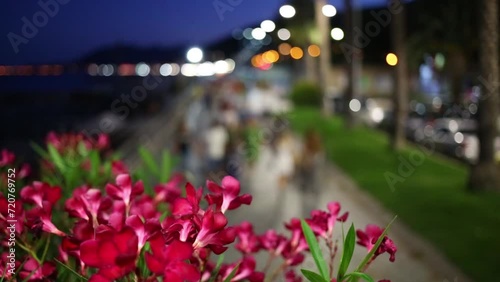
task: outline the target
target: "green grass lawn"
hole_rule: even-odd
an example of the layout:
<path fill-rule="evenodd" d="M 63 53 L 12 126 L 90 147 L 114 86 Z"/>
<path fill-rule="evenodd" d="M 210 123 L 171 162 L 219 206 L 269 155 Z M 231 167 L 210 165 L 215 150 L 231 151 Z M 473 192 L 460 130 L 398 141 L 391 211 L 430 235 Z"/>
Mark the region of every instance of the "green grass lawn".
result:
<path fill-rule="evenodd" d="M 388 139 L 385 133 L 363 127 L 359 127 L 349 130 L 343 127 L 341 118 L 324 118 L 317 109 L 297 108 L 290 115 L 291 124 L 294 130 L 302 132 L 312 127 L 318 129 L 322 136 L 328 156 L 358 183 L 360 187 L 366 190 L 379 200 L 383 205 L 397 214 L 399 218 L 445 253 L 452 261 L 474 280 L 481 281 L 493 281 L 491 277 L 500 277 L 500 195 L 491 193 L 473 194 L 466 192 L 466 186 L 469 167 L 433 154 L 426 155 L 425 159 L 419 166 L 412 166 L 414 170 L 408 177 L 399 178 L 393 189 L 386 179 L 388 172 L 398 176 L 398 167 L 412 155 L 424 156 L 423 151 L 416 146 L 412 146 L 400 152 L 394 152 L 390 150 Z"/>

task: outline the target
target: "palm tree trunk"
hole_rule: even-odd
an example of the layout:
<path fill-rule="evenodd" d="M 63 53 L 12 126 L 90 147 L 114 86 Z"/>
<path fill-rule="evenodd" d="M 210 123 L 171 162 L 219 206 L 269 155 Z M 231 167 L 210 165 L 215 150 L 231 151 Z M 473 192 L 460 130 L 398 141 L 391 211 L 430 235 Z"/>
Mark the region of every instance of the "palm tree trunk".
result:
<path fill-rule="evenodd" d="M 492 82 L 487 85 L 483 82 L 481 93 L 481 98 L 479 102 L 479 113 L 478 120 L 479 124 L 478 133 L 480 148 L 479 159 L 477 165 L 473 167 L 470 175 L 469 188 L 476 191 L 481 190 L 493 190 L 500 191 L 500 179 L 494 157 L 495 153 L 494 143 L 497 135 L 497 126 L 499 91 L 498 87 L 499 75 L 499 68 L 498 64 L 499 60 L 498 52 L 499 48 L 498 4 L 498 0 L 481 0 L 480 19 L 480 54 L 481 76 L 485 81 Z"/>
<path fill-rule="evenodd" d="M 356 70 L 354 61 L 357 59 L 360 51 L 357 47 L 354 36 L 354 17 L 353 13 L 352 0 L 344 0 L 345 10 L 345 39 L 355 50 L 351 58 L 347 62 L 347 77 L 348 81 L 347 88 L 344 94 L 344 115 L 346 124 L 348 128 L 352 127 L 354 123 L 354 119 L 353 112 L 350 110 L 349 105 L 350 101 L 354 98 L 355 85 L 356 79 Z"/>
<path fill-rule="evenodd" d="M 396 150 L 401 148 L 406 144 L 405 131 L 405 125 L 407 120 L 408 110 L 408 97 L 409 93 L 408 80 L 407 51 L 405 39 L 406 35 L 406 22 L 405 11 L 404 9 L 399 13 L 394 14 L 392 23 L 393 45 L 394 51 L 398 58 L 398 62 L 395 68 L 395 90 L 393 93 L 393 107 L 394 105 L 393 129 L 391 143 L 392 148 Z M 399 0 L 389 0 L 389 4 L 395 1 L 401 1 Z"/>
<path fill-rule="evenodd" d="M 310 56 L 307 52 L 307 50 L 308 46 L 304 46 L 304 55 L 305 67 L 306 77 L 307 81 L 310 81 L 314 83 L 320 83 L 320 75 L 318 67 L 318 58 Z"/>
<path fill-rule="evenodd" d="M 320 34 L 320 47 L 321 53 L 319 57 L 320 84 L 322 88 L 324 97 L 323 110 L 325 114 L 329 115 L 332 111 L 330 104 L 327 100 L 328 83 L 330 79 L 331 67 L 331 54 L 330 25 L 330 19 L 323 14 L 322 9 L 324 5 L 328 4 L 327 0 L 315 0 L 315 18 L 317 27 Z"/>

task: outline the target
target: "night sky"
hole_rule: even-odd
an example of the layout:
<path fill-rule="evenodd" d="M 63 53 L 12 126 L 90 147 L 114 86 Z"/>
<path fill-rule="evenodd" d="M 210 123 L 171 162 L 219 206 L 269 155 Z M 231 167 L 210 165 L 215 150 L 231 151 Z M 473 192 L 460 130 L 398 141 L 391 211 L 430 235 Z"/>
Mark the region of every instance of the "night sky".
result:
<path fill-rule="evenodd" d="M 117 44 L 124 44 L 140 46 L 171 46 L 183 44 L 190 45 L 207 43 L 228 35 L 236 28 L 245 28 L 262 20 L 272 18 L 278 14 L 278 9 L 286 0 L 153 0 L 147 1 L 131 0 L 12 0 L 0 3 L 0 32 L 2 36 L 0 42 L 0 64 L 40 63 L 61 61 L 74 59 L 101 47 Z M 53 2 L 58 3 L 59 11 L 50 16 L 43 26 L 43 16 L 38 17 L 40 27 L 32 38 L 23 35 L 22 29 L 25 24 L 21 18 L 26 17 L 32 24 L 34 15 L 43 11 L 38 1 L 46 3 Z M 213 1 L 218 1 L 224 4 L 241 3 L 220 16 L 214 6 Z M 19 44 L 17 54 L 12 46 L 9 34 L 12 39 L 27 42 Z M 368 6 L 385 3 L 385 0 L 362 0 Z M 330 0 L 338 9 L 342 9 L 342 0 Z"/>

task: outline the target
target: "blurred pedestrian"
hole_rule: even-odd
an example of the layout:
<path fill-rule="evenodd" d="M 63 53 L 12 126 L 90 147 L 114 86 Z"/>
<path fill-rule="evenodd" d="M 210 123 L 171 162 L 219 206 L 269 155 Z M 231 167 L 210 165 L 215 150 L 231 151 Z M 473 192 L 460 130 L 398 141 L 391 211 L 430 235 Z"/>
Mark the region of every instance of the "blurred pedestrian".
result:
<path fill-rule="evenodd" d="M 275 143 L 272 147 L 274 154 L 275 161 L 271 165 L 275 167 L 273 168 L 278 170 L 278 186 L 282 189 L 286 188 L 292 179 L 295 172 L 295 147 L 294 139 L 291 133 L 284 131 L 276 136 Z"/>
<path fill-rule="evenodd" d="M 223 169 L 224 159 L 226 155 L 226 150 L 229 139 L 229 135 L 225 127 L 217 120 L 215 120 L 207 131 L 205 140 L 207 147 L 207 155 L 208 173 L 216 172 L 221 169 Z"/>
<path fill-rule="evenodd" d="M 317 193 L 319 189 L 318 184 L 318 173 L 320 169 L 324 162 L 324 155 L 322 143 L 320 135 L 317 130 L 309 129 L 305 135 L 303 144 L 298 164 L 298 170 L 299 186 L 302 191 L 305 192 Z"/>

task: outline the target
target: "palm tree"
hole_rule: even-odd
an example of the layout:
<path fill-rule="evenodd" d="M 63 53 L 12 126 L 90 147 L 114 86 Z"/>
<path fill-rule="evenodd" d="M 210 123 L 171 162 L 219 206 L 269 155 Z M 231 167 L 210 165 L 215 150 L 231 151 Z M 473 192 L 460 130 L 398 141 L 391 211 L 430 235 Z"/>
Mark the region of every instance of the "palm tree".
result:
<path fill-rule="evenodd" d="M 354 124 L 354 117 L 352 113 L 349 109 L 349 104 L 351 100 L 358 96 L 358 87 L 361 74 L 361 49 L 356 46 L 358 46 L 354 34 L 354 29 L 357 22 L 357 12 L 354 11 L 352 4 L 352 0 L 344 0 L 345 12 L 344 11 L 345 31 L 345 41 L 354 49 L 351 57 L 347 59 L 347 76 L 348 80 L 347 87 L 343 97 L 344 103 L 344 115 L 347 127 L 352 127 Z"/>
<path fill-rule="evenodd" d="M 456 105 L 463 104 L 463 88 L 464 80 L 468 71 L 476 68 L 476 55 L 478 47 L 477 35 L 478 25 L 476 16 L 478 8 L 476 2 L 468 0 L 442 0 L 438 3 L 434 0 L 419 0 L 412 4 L 415 8 L 415 12 L 419 15 L 414 29 L 419 31 L 414 33 L 408 38 L 409 52 L 410 56 L 409 58 L 412 68 L 417 67 L 421 64 L 421 58 L 427 53 L 441 53 L 445 55 L 446 59 L 446 63 L 442 72 L 448 74 L 450 84 L 449 94 L 450 101 Z"/>
<path fill-rule="evenodd" d="M 331 54 L 330 23 L 330 19 L 323 14 L 322 9 L 327 4 L 327 0 L 315 0 L 315 14 L 316 26 L 318 34 L 318 39 L 320 46 L 321 52 L 319 64 L 320 74 L 320 83 L 322 87 L 324 96 L 326 95 L 328 90 L 328 82 L 330 78 L 331 68 Z M 324 98 L 324 106 L 323 110 L 328 115 L 331 111 L 329 104 Z"/>
<path fill-rule="evenodd" d="M 314 7 L 310 0 L 293 0 L 289 3 L 296 8 L 297 13 L 292 19 L 286 20 L 286 26 L 291 32 L 291 36 L 290 41 L 295 45 L 300 47 L 304 50 L 305 78 L 310 81 L 317 83 L 321 83 L 321 79 L 318 75 L 318 59 L 307 55 L 307 47 L 316 41 L 315 35 L 316 33 L 314 23 Z"/>
<path fill-rule="evenodd" d="M 393 47 L 398 60 L 395 70 L 395 76 L 396 86 L 393 95 L 394 116 L 393 121 L 393 129 L 391 143 L 393 149 L 400 149 L 406 144 L 405 128 L 408 112 L 408 97 L 409 93 L 408 86 L 408 76 L 407 55 L 407 51 L 405 39 L 406 35 L 406 22 L 405 11 L 403 8 L 401 12 L 394 14 L 392 23 L 391 23 L 393 43 Z M 401 1 L 399 0 L 389 0 L 389 5 L 395 1 Z"/>
<path fill-rule="evenodd" d="M 499 98 L 499 91 L 498 87 L 499 75 L 499 35 L 498 4 L 498 0 L 480 0 L 480 45 L 479 49 L 480 57 L 480 66 L 482 78 L 494 83 L 494 85 L 487 85 L 483 83 L 481 92 L 482 96 L 479 103 L 479 122 L 478 135 L 480 142 L 480 150 L 479 159 L 477 165 L 472 168 L 469 181 L 469 188 L 473 190 L 493 190 L 500 191 L 500 182 L 499 171 L 494 158 L 495 151 L 494 144 L 498 129 L 497 125 Z"/>

